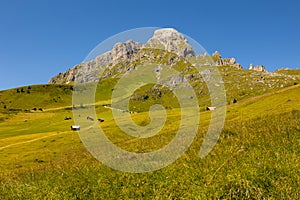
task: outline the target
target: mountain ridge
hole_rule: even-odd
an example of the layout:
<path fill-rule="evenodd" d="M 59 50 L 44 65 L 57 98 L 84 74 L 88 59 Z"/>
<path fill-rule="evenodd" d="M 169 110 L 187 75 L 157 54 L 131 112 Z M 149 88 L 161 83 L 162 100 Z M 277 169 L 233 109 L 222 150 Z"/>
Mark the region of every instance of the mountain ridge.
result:
<path fill-rule="evenodd" d="M 102 54 L 98 56 L 94 59 L 90 61 L 81 63 L 69 69 L 65 73 L 60 73 L 51 78 L 48 83 L 51 84 L 69 84 L 74 82 L 77 77 L 82 82 L 95 82 L 99 81 L 100 75 L 100 70 L 109 69 L 118 64 L 122 62 L 128 63 L 128 64 L 134 60 L 138 60 L 145 55 L 140 55 L 140 58 L 136 58 L 137 53 L 143 49 L 161 50 L 176 54 L 180 58 L 190 59 L 191 58 L 200 56 L 204 57 L 208 55 L 197 55 L 184 36 L 176 30 L 172 28 L 165 28 L 156 30 L 151 38 L 144 44 L 130 40 L 123 42 L 119 42 L 115 44 L 113 48 L 109 51 Z M 229 65 L 242 70 L 242 66 L 238 63 L 236 63 L 235 58 L 222 58 L 220 54 L 217 52 L 207 59 L 214 61 L 216 66 L 220 66 Z M 156 57 L 152 56 L 150 59 L 151 61 L 155 61 Z"/>

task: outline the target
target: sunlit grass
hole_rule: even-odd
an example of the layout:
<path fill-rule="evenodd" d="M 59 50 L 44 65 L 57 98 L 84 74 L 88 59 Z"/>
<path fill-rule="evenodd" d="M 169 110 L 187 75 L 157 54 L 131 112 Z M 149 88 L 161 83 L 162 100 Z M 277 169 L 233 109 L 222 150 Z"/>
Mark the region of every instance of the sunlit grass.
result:
<path fill-rule="evenodd" d="M 189 149 L 176 161 L 165 168 L 152 172 L 139 174 L 119 172 L 103 165 L 93 157 L 85 148 L 76 132 L 70 130 L 73 120 L 63 120 L 67 116 L 73 117 L 69 101 L 59 103 L 53 102 L 48 104 L 41 100 L 38 105 L 47 110 L 25 112 L 24 108 L 30 108 L 35 104 L 29 101 L 24 107 L 21 102 L 8 104 L 22 108 L 22 111 L 9 113 L 1 107 L 0 119 L 0 199 L 67 199 L 215 199 L 298 199 L 300 192 L 300 86 L 296 85 L 283 89 L 277 88 L 268 90 L 268 93 L 258 90 L 258 93 L 241 96 L 237 103 L 228 105 L 225 125 L 217 144 L 206 158 L 200 159 L 198 154 L 210 121 L 211 111 L 201 111 L 198 134 Z M 181 109 L 173 108 L 167 110 L 168 118 L 166 125 L 158 134 L 150 138 L 142 139 L 126 135 L 116 125 L 110 109 L 103 108 L 102 104 L 110 103 L 105 96 L 111 94 L 111 88 L 107 88 L 102 95 L 98 94 L 103 90 L 99 86 L 96 99 L 96 104 L 97 117 L 106 119 L 98 124 L 113 142 L 120 147 L 129 151 L 140 152 L 149 152 L 162 147 L 170 142 L 176 133 L 180 120 Z M 132 120 L 143 127 L 150 123 L 148 112 L 131 113 Z M 5 102 L 9 102 L 9 95 L 13 96 L 13 100 L 18 98 L 13 90 L 2 93 Z M 238 94 L 239 90 L 232 88 L 228 98 L 234 97 Z M 114 80 L 107 80 L 103 87 L 112 84 Z M 44 90 L 42 86 L 38 86 L 40 90 Z M 72 99 L 66 95 L 66 99 Z"/>
<path fill-rule="evenodd" d="M 30 136 L 28 132 L 2 139 L 2 146 L 11 143 L 18 143 L 44 136 L 50 136 L 45 138 L 20 145 L 12 146 L 1 150 L 1 184 L 0 188 L 2 199 L 29 197 L 35 199 L 43 198 L 45 194 L 50 199 L 65 198 L 69 199 L 84 198 L 156 198 L 160 199 L 173 198 L 229 198 L 287 198 L 296 199 L 299 193 L 300 173 L 300 134 L 299 88 L 296 88 L 247 101 L 228 108 L 228 119 L 218 143 L 210 154 L 202 160 L 197 156 L 206 131 L 206 122 L 199 130 L 197 137 L 188 151 L 173 164 L 163 169 L 153 172 L 141 174 L 135 174 L 119 172 L 102 165 L 87 152 L 81 142 L 76 132 L 69 131 L 69 122 L 63 121 L 62 116 L 67 115 L 63 109 L 52 113 L 45 113 L 44 118 L 55 118 L 53 126 L 61 123 L 62 132 L 38 133 Z M 111 134 L 110 139 L 118 141 L 119 146 L 135 151 L 146 151 L 171 140 L 174 134 L 171 122 L 161 134 L 165 140 L 158 136 L 152 137 L 148 143 L 136 139 L 122 140 L 112 119 L 101 124 L 104 130 Z M 148 113 L 137 113 L 133 116 L 138 124 L 147 118 Z M 179 121 L 179 112 L 171 109 L 170 113 L 172 121 Z M 14 117 L 17 124 L 22 122 L 28 115 L 20 113 Z M 210 112 L 205 112 L 201 114 L 203 120 L 210 116 Z M 37 113 L 30 113 L 31 120 L 35 119 Z M 236 116 L 236 111 L 242 112 L 245 114 Z M 13 119 L 3 122 L 11 125 Z M 287 97 L 290 101 L 284 105 Z M 43 126 L 37 122 L 35 126 Z M 40 127 L 36 130 L 44 130 Z"/>

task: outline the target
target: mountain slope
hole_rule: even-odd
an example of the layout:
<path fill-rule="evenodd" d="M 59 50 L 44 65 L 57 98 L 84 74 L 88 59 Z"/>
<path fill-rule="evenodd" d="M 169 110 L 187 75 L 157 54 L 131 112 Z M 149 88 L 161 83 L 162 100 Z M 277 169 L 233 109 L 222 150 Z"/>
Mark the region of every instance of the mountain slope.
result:
<path fill-rule="evenodd" d="M 58 74 L 49 81 L 50 85 L 59 83 L 66 84 L 73 84 L 76 79 L 78 83 L 99 82 L 103 82 L 109 89 L 113 90 L 114 86 L 120 78 L 150 63 L 154 63 L 158 68 L 164 65 L 181 73 L 183 77 L 187 79 L 198 96 L 198 99 L 203 109 L 210 105 L 209 91 L 200 71 L 196 70 L 195 65 L 202 62 L 202 71 L 206 70 L 204 62 L 211 65 L 215 64 L 218 68 L 222 77 L 226 91 L 227 99 L 227 104 L 275 90 L 300 83 L 300 76 L 297 75 L 297 71 L 293 74 L 289 74 L 276 72 L 272 73 L 264 71 L 248 70 L 243 70 L 240 64 L 236 63 L 235 58 L 222 58 L 218 52 L 214 53 L 211 57 L 207 55 L 196 55 L 193 49 L 183 35 L 174 29 L 166 28 L 155 31 L 153 37 L 149 39 L 147 43 L 143 44 L 130 40 L 123 43 L 117 43 L 112 50 L 105 53 L 88 62 L 79 64 L 63 73 Z M 160 99 L 156 94 L 158 92 L 170 97 L 170 92 L 160 92 L 165 90 L 162 86 L 154 85 L 146 89 L 140 89 L 132 98 L 132 104 L 143 103 L 141 104 L 157 103 L 165 101 Z M 176 81 L 173 85 L 183 81 L 182 77 L 173 77 Z M 132 111 L 143 111 L 148 110 L 141 107 L 137 109 L 131 107 Z M 146 101 L 142 99 L 149 96 L 153 97 Z M 219 85 L 223 83 L 215 83 L 215 85 Z M 100 96 L 96 94 L 96 100 Z M 174 104 L 169 107 L 176 107 Z M 108 82 L 113 84 L 107 84 Z"/>
<path fill-rule="evenodd" d="M 197 155 L 210 117 L 210 112 L 201 112 L 201 119 L 202 123 L 196 139 L 188 151 L 173 164 L 161 170 L 152 173 L 138 174 L 123 173 L 113 170 L 101 164 L 86 151 L 77 134 L 68 130 L 73 121 L 64 121 L 63 117 L 70 114 L 70 110 L 60 109 L 47 112 L 14 114 L 13 118 L 0 122 L 0 156 L 1 160 L 0 169 L 0 199 L 13 198 L 41 198 L 46 194 L 51 198 L 66 198 L 70 199 L 83 198 L 87 199 L 102 198 L 166 198 L 170 197 L 175 198 L 244 198 L 247 194 L 247 198 L 297 198 L 300 169 L 299 162 L 300 100 L 299 84 L 259 96 L 240 101 L 233 105 L 228 106 L 225 126 L 218 143 L 211 153 L 205 159 L 199 159 Z M 101 110 L 98 106 L 99 115 L 106 115 L 106 120 L 101 126 L 105 131 L 110 139 L 123 148 L 139 152 L 150 151 L 171 140 L 176 130 L 172 128 L 180 119 L 180 113 L 175 108 L 169 111 L 173 120 L 161 134 L 146 141 L 134 139 L 129 139 L 120 133 L 115 123 L 109 115 L 110 110 Z M 147 119 L 148 113 L 135 113 L 132 118 L 140 123 Z"/>

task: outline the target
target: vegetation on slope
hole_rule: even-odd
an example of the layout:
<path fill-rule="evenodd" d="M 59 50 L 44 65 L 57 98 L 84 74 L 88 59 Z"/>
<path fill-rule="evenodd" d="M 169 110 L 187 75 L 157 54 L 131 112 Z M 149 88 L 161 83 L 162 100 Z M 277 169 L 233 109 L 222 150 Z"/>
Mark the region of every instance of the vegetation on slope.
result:
<path fill-rule="evenodd" d="M 53 108 L 62 106 L 71 105 L 72 97 L 73 85 L 34 85 L 32 86 L 28 86 L 2 91 L 0 91 L 0 113 L 8 113 L 30 111 L 34 111 L 31 109 L 36 108 L 37 110 L 40 108 L 45 109 L 49 108 Z"/>
<path fill-rule="evenodd" d="M 137 174 L 125 173 L 113 170 L 97 161 L 87 152 L 76 133 L 69 130 L 72 120 L 64 120 L 64 116 L 71 116 L 70 103 L 56 102 L 46 103 L 41 99 L 38 105 L 23 96 L 23 100 L 27 105 L 19 103 L 13 107 L 25 109 L 33 106 L 51 108 L 59 108 L 35 112 L 26 112 L 22 111 L 8 114 L 6 110 L 1 110 L 0 133 L 0 157 L 1 161 L 0 170 L 0 199 L 40 199 L 46 196 L 50 199 L 87 199 L 132 198 L 162 199 L 171 198 L 194 198 L 205 199 L 209 198 L 232 199 L 267 199 L 272 198 L 295 199 L 299 197 L 300 175 L 300 150 L 300 98 L 299 85 L 294 85 L 291 81 L 291 86 L 287 88 L 274 87 L 267 93 L 262 91 L 242 97 L 237 103 L 228 107 L 225 126 L 217 145 L 207 157 L 200 159 L 198 153 L 207 129 L 210 117 L 210 112 L 202 112 L 199 131 L 195 140 L 187 152 L 171 165 L 163 169 L 149 173 Z M 100 103 L 96 108 L 99 117 L 105 117 L 105 122 L 99 124 L 114 143 L 125 149 L 137 152 L 146 152 L 159 148 L 172 140 L 177 129 L 177 125 L 180 121 L 180 111 L 175 108 L 168 110 L 169 121 L 161 132 L 148 140 L 129 137 L 122 133 L 115 124 L 110 110 L 103 108 Z M 140 112 L 132 115 L 133 120 L 140 125 L 146 125 L 149 116 L 147 112 Z M 8 102 L 9 98 L 17 98 L 19 94 L 14 90 L 2 91 L 1 101 Z M 68 91 L 55 86 L 37 86 L 43 94 L 60 89 Z M 100 95 L 102 90 L 100 85 L 97 94 L 105 102 L 105 96 L 110 94 L 111 89 L 106 90 Z M 227 95 L 238 96 L 239 89 L 227 89 Z M 255 73 L 246 71 L 244 76 L 240 74 L 236 77 L 245 77 Z M 149 90 L 150 86 L 140 89 L 137 93 Z M 51 98 L 55 98 L 62 93 L 53 94 Z M 110 86 L 114 79 L 107 79 Z M 238 92 L 230 95 L 229 91 Z M 235 69 L 229 69 L 233 71 L 227 74 L 234 73 Z M 66 94 L 64 98 L 72 98 Z M 239 84 L 246 84 L 243 80 Z M 225 66 L 222 70 L 227 71 Z M 237 78 L 233 81 L 242 80 Z"/>
<path fill-rule="evenodd" d="M 283 69 L 279 69 L 275 71 L 277 73 L 287 75 L 299 76 L 298 77 L 300 76 L 300 69 L 295 69 L 281 68 Z"/>

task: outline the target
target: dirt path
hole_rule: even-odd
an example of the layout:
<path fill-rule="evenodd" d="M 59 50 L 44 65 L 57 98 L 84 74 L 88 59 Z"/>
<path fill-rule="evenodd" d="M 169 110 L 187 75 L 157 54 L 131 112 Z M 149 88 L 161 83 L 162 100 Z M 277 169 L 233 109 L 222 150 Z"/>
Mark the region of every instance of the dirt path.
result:
<path fill-rule="evenodd" d="M 51 111 L 60 110 L 68 108 L 72 108 L 72 106 L 61 106 L 63 107 L 50 108 L 44 109 L 44 112 Z"/>
<path fill-rule="evenodd" d="M 63 107 L 49 108 L 44 109 L 44 112 L 51 111 L 60 110 L 70 108 L 68 109 L 72 109 L 74 107 L 72 106 L 61 106 Z M 106 101 L 101 101 L 91 104 L 87 104 L 84 106 L 92 106 L 101 105 L 106 103 Z"/>
<path fill-rule="evenodd" d="M 21 142 L 11 144 L 1 147 L 0 146 L 0 150 L 2 150 L 8 148 L 12 146 L 16 146 L 22 144 L 30 143 L 36 141 L 46 138 L 59 135 L 66 133 L 64 132 L 60 132 L 62 133 L 57 133 L 45 136 L 44 136 L 37 138 Z"/>

